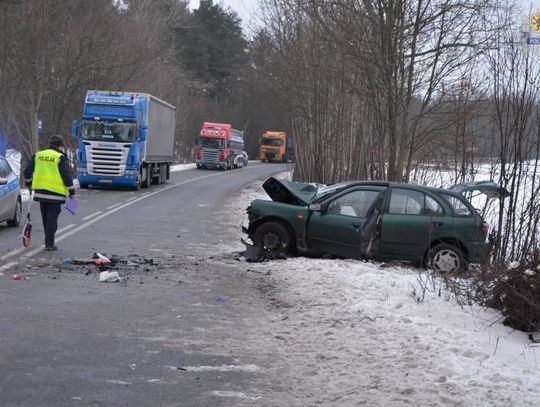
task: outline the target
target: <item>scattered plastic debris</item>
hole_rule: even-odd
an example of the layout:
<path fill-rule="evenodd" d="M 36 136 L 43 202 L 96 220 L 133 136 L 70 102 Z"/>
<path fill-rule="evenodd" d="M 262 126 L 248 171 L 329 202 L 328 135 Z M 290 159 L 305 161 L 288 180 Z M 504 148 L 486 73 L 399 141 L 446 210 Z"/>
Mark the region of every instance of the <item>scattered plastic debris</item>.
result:
<path fill-rule="evenodd" d="M 21 281 L 19 280 L 28 280 L 28 277 L 24 276 L 20 274 L 15 274 L 12 276 L 13 280 Z"/>
<path fill-rule="evenodd" d="M 216 298 L 216 301 L 219 302 L 225 302 L 226 300 L 224 297 L 220 296 Z"/>
<path fill-rule="evenodd" d="M 262 262 L 270 260 L 280 260 L 287 259 L 287 255 L 283 253 L 276 253 L 265 250 L 263 248 L 250 244 L 241 237 L 241 242 L 245 245 L 246 249 L 238 258 L 239 261 L 244 262 Z"/>
<path fill-rule="evenodd" d="M 99 282 L 103 282 L 110 283 L 119 282 L 121 281 L 121 277 L 120 277 L 118 272 L 114 272 L 104 271 L 99 274 Z"/>

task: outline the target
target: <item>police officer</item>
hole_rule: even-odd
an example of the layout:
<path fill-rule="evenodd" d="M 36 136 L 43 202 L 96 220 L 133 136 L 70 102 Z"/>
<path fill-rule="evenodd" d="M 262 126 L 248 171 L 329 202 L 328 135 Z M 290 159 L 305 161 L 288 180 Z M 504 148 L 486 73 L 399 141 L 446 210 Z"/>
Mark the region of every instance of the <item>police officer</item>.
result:
<path fill-rule="evenodd" d="M 58 226 L 58 220 L 61 209 L 61 204 L 65 202 L 66 196 L 74 196 L 75 192 L 68 159 L 65 154 L 64 149 L 65 149 L 63 137 L 58 135 L 52 135 L 49 140 L 49 147 L 36 153 L 24 171 L 24 176 L 26 185 L 34 190 L 34 201 L 40 202 L 40 206 L 45 236 L 45 250 L 50 251 L 58 250 L 54 243 L 55 234 Z"/>

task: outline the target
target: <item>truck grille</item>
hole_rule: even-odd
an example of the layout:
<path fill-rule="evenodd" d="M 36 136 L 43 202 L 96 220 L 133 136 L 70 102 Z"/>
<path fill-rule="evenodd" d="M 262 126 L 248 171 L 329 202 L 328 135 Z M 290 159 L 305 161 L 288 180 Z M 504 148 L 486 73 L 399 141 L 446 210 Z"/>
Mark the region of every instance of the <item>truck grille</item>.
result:
<path fill-rule="evenodd" d="M 220 150 L 210 149 L 204 149 L 202 153 L 202 163 L 205 164 L 216 164 L 219 162 L 219 158 Z"/>
<path fill-rule="evenodd" d="M 126 167 L 127 156 L 129 151 L 129 146 L 120 145 L 116 147 L 110 147 L 96 146 L 91 144 L 86 146 L 87 167 L 89 175 L 108 176 L 119 176 L 124 175 Z"/>

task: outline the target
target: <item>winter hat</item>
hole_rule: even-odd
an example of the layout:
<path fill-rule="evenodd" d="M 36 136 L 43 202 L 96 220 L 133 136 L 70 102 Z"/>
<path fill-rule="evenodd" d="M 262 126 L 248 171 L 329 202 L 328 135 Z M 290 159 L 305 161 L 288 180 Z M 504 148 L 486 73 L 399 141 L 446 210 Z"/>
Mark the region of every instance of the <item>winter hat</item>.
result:
<path fill-rule="evenodd" d="M 55 147 L 59 148 L 60 147 L 64 147 L 64 140 L 62 136 L 58 135 L 52 135 L 49 139 L 49 144 L 51 147 Z"/>

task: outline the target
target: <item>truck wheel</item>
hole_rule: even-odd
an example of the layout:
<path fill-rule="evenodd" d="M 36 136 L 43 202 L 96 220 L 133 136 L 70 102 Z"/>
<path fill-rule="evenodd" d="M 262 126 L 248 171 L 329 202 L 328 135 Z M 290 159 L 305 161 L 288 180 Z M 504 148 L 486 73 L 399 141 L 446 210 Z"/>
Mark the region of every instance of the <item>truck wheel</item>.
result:
<path fill-rule="evenodd" d="M 284 255 L 293 252 L 293 238 L 285 226 L 278 222 L 269 221 L 262 224 L 257 228 L 254 234 L 253 240 L 256 246 L 261 248 L 266 252 L 277 255 Z"/>
<path fill-rule="evenodd" d="M 11 219 L 7 220 L 7 225 L 10 227 L 18 227 L 20 224 L 22 210 L 22 206 L 20 197 L 18 198 L 17 199 L 16 204 L 13 216 Z"/>
<path fill-rule="evenodd" d="M 160 168 L 160 184 L 164 184 L 165 183 L 167 179 L 166 178 L 166 167 L 165 165 L 161 165 Z"/>
<path fill-rule="evenodd" d="M 150 169 L 148 165 L 147 167 L 145 167 L 143 171 L 145 175 L 145 179 L 142 186 L 144 188 L 150 188 L 151 182 L 151 178 Z"/>
<path fill-rule="evenodd" d="M 445 243 L 441 243 L 432 248 L 429 255 L 429 265 L 438 272 L 446 274 L 450 273 L 463 272 L 466 268 L 466 264 L 461 250 L 451 245 Z"/>

